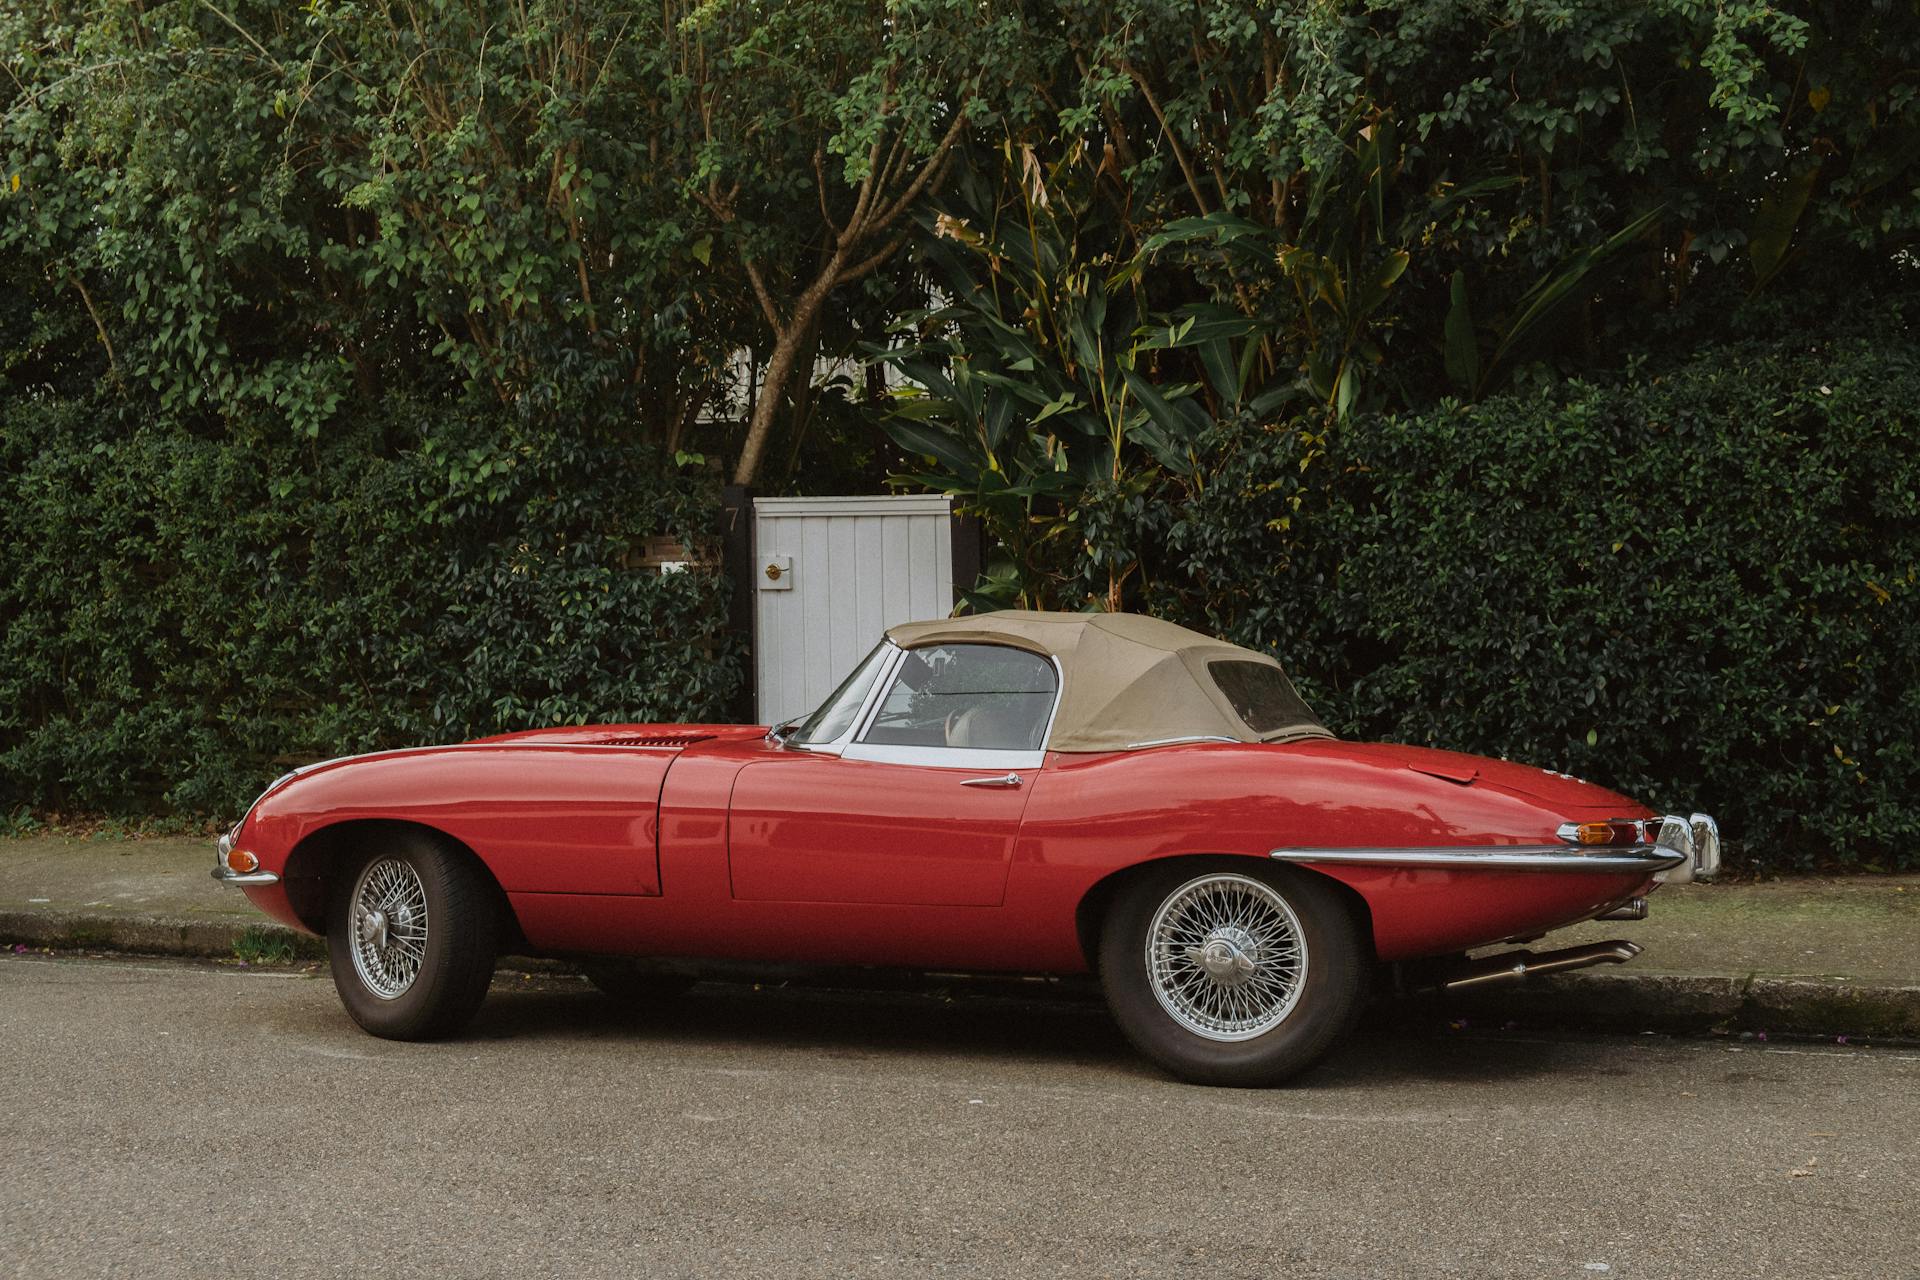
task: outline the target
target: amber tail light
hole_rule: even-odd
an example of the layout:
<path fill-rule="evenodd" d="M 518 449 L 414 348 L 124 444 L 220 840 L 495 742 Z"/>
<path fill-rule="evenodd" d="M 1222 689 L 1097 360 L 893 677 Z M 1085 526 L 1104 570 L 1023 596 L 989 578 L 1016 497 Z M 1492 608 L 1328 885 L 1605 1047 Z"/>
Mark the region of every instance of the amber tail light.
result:
<path fill-rule="evenodd" d="M 1558 830 L 1560 837 L 1568 842 L 1584 846 L 1626 846 L 1652 843 L 1658 830 L 1649 831 L 1643 821 L 1636 819 L 1612 819 L 1563 824 Z"/>

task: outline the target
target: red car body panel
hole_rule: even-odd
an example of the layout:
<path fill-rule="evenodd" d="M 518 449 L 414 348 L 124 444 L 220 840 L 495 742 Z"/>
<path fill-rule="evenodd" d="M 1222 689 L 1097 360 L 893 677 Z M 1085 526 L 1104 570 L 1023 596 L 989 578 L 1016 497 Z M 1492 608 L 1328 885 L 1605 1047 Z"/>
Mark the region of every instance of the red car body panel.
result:
<path fill-rule="evenodd" d="M 1015 789 L 965 788 L 960 781 L 989 772 L 850 760 L 783 747 L 742 726 L 607 725 L 508 735 L 457 746 L 385 753 L 319 765 L 268 791 L 235 834 L 267 871 L 283 875 L 301 842 L 344 821 L 399 820 L 439 830 L 472 850 L 500 883 L 530 949 L 554 953 L 598 953 L 1033 972 L 1084 971 L 1079 912 L 1101 881 L 1130 867 L 1175 856 L 1222 855 L 1267 861 L 1273 850 L 1554 844 L 1561 822 L 1650 815 L 1643 806 L 1591 784 L 1507 762 L 1416 748 L 1310 739 L 1283 744 L 1198 743 L 1095 755 L 1053 753 Z M 1311 868 L 1352 888 L 1370 913 L 1375 951 L 1382 961 L 1452 953 L 1581 921 L 1652 887 L 1646 873 L 1327 864 Z M 309 930 L 285 882 L 245 890 L 268 915 Z"/>
<path fill-rule="evenodd" d="M 962 785 L 991 771 L 854 760 L 800 751 L 761 751 L 738 771 L 732 786 L 726 854 L 734 898 L 746 901 L 813 902 L 998 907 L 1004 900 L 1009 867 L 1030 789 L 986 789 Z"/>

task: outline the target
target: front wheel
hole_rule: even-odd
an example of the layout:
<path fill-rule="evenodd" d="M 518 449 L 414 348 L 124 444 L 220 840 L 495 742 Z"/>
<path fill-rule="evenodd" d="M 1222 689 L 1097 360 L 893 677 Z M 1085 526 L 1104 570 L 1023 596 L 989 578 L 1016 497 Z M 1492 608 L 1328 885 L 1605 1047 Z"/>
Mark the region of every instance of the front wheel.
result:
<path fill-rule="evenodd" d="M 1360 927 L 1332 884 L 1290 868 L 1222 863 L 1216 865 L 1180 864 L 1141 876 L 1120 895 L 1101 935 L 1101 981 L 1114 1016 L 1135 1048 L 1174 1074 L 1193 1083 L 1250 1087 L 1276 1084 L 1311 1065 L 1346 1031 L 1361 1008 L 1369 966 Z"/>
<path fill-rule="evenodd" d="M 468 1023 L 486 996 L 494 967 L 500 921 L 492 887 L 471 860 L 423 833 L 401 832 L 372 838 L 335 884 L 328 911 L 327 938 L 333 979 L 346 1011 L 366 1032 L 389 1039 L 422 1040 L 454 1034 Z"/>

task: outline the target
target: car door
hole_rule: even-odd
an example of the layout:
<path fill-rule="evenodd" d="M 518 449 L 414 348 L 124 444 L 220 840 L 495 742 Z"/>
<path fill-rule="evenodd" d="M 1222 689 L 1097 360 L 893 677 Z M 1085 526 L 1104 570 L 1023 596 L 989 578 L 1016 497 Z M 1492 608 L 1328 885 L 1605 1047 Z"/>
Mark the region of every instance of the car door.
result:
<path fill-rule="evenodd" d="M 729 806 L 729 863 L 732 895 L 738 900 L 992 907 L 1002 901 L 1013 848 L 1033 779 L 1043 763 L 1045 737 L 1058 696 L 1058 673 L 1050 659 L 1005 645 L 956 644 L 893 652 L 867 703 L 839 741 L 777 747 L 740 770 Z"/>

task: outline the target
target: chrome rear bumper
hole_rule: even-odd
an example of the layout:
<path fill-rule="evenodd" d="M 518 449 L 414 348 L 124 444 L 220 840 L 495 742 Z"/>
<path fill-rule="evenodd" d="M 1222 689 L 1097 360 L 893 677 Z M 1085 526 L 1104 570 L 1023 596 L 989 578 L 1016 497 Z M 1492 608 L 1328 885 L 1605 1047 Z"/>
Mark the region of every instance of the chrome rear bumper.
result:
<path fill-rule="evenodd" d="M 1710 815 L 1695 813 L 1687 817 L 1668 815 L 1648 823 L 1659 821 L 1659 832 L 1655 839 L 1655 846 L 1682 855 L 1682 860 L 1657 877 L 1664 883 L 1710 882 L 1717 876 L 1721 865 L 1721 841 L 1716 822 Z"/>

